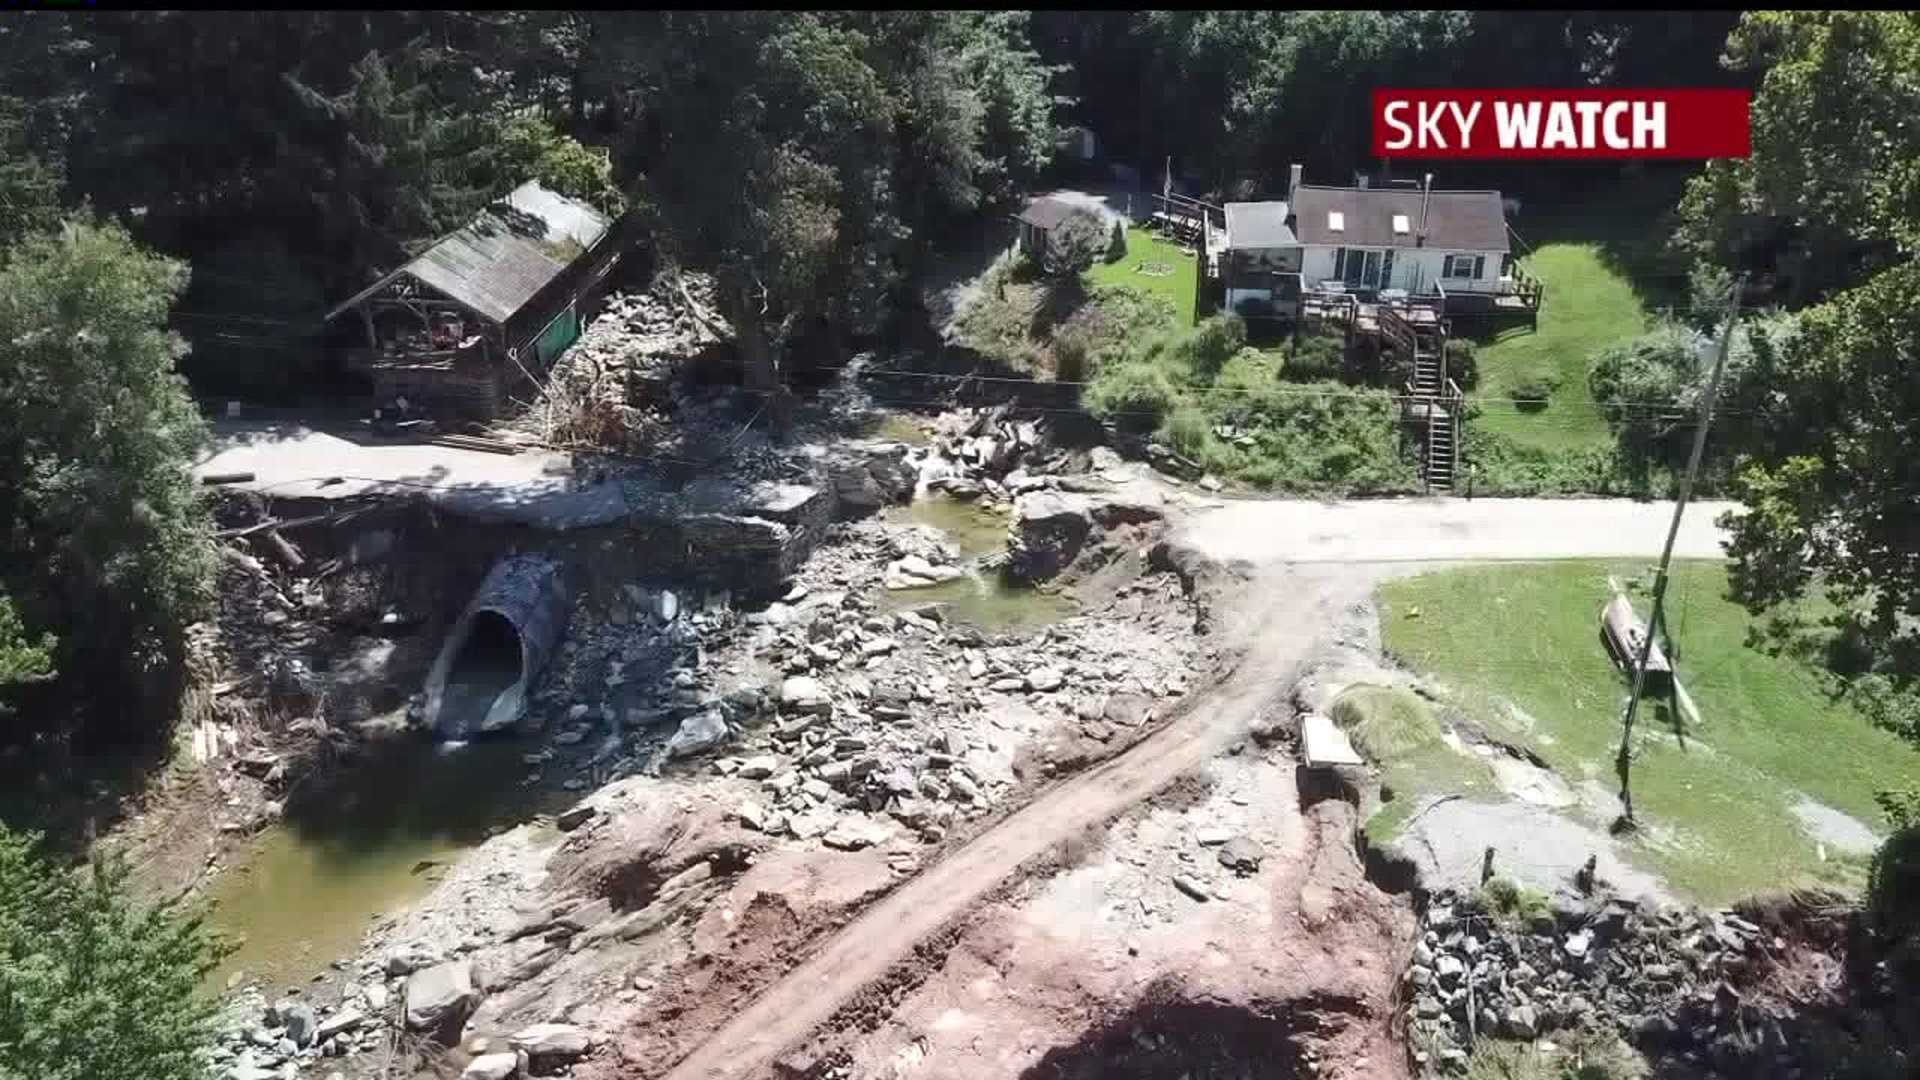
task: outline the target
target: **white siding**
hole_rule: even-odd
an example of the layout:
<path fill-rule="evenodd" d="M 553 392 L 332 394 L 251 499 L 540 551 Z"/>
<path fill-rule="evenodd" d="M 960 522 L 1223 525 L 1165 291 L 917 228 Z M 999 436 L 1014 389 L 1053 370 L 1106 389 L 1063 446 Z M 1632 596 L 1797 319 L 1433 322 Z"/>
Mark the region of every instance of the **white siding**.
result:
<path fill-rule="evenodd" d="M 1333 247 L 1309 246 L 1304 249 L 1302 272 L 1304 283 L 1308 288 L 1316 288 L 1322 282 L 1333 278 L 1335 251 Z"/>
<path fill-rule="evenodd" d="M 1455 252 L 1436 249 L 1394 248 L 1390 281 L 1382 287 L 1406 289 L 1410 292 L 1427 291 L 1435 281 L 1442 281 L 1449 289 L 1458 288 L 1462 291 L 1492 292 L 1497 284 L 1503 254 L 1495 252 Z M 1310 289 L 1335 278 L 1336 246 L 1305 246 L 1302 272 L 1304 281 Z M 1481 275 L 1475 279 L 1443 279 L 1444 264 L 1448 254 L 1481 255 L 1485 260 Z M 1350 252 L 1368 250 L 1386 250 L 1350 248 Z"/>

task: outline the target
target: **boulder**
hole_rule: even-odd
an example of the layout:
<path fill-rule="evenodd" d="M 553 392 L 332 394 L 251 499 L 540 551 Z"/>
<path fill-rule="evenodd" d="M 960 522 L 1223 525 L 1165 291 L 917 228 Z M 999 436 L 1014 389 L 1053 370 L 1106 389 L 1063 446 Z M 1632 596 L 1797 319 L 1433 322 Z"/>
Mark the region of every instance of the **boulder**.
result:
<path fill-rule="evenodd" d="M 1222 866 L 1237 872 L 1248 873 L 1257 870 L 1264 858 L 1264 851 L 1259 843 L 1245 837 L 1235 837 L 1225 842 L 1220 848 L 1217 857 Z"/>
<path fill-rule="evenodd" d="M 519 1062 L 517 1054 L 510 1052 L 483 1054 L 472 1059 L 460 1075 L 462 1080 L 509 1080 L 517 1071 Z"/>
<path fill-rule="evenodd" d="M 563 832 L 573 831 L 593 818 L 599 812 L 591 805 L 581 804 L 562 812 L 556 819 L 556 825 Z"/>
<path fill-rule="evenodd" d="M 405 1022 L 409 1030 L 426 1033 L 449 1045 L 457 1041 L 460 1029 L 479 1000 L 480 995 L 474 981 L 471 964 L 463 960 L 443 963 L 416 971 L 409 976 L 405 990 Z"/>
<path fill-rule="evenodd" d="M 534 1068 L 546 1068 L 572 1061 L 583 1056 L 592 1049 L 593 1037 L 584 1029 L 575 1025 L 558 1023 L 540 1023 L 520 1030 L 509 1037 L 509 1046 L 526 1054 Z"/>
<path fill-rule="evenodd" d="M 1517 1039 L 1534 1039 L 1539 1033 L 1539 1024 L 1537 1011 L 1531 1005 L 1521 1005 L 1508 1010 L 1505 1019 L 1505 1028 L 1508 1035 Z"/>
<path fill-rule="evenodd" d="M 835 502 L 835 517 L 843 520 L 866 516 L 886 506 L 910 501 L 918 479 L 918 471 L 908 461 L 908 447 L 897 443 L 882 443 L 842 448 L 826 463 Z"/>
<path fill-rule="evenodd" d="M 1045 666 L 1033 670 L 1026 675 L 1026 687 L 1035 692 L 1051 692 L 1060 688 L 1064 682 L 1064 675 L 1057 667 Z"/>
<path fill-rule="evenodd" d="M 825 713 L 831 711 L 831 701 L 819 680 L 806 676 L 795 676 L 785 679 L 780 690 L 780 701 L 783 709 L 805 713 Z"/>
<path fill-rule="evenodd" d="M 293 1042 L 296 1047 L 303 1048 L 314 1042 L 317 1019 L 314 1009 L 309 1005 L 302 1003 L 286 1003 L 281 1005 L 279 1011 L 285 1030 L 285 1037 Z"/>
<path fill-rule="evenodd" d="M 725 720 L 718 709 L 710 709 L 698 713 L 683 720 L 678 729 L 665 745 L 665 753 L 668 760 L 696 755 L 721 746 L 731 737 Z"/>
<path fill-rule="evenodd" d="M 840 850 L 850 851 L 863 849 L 885 841 L 892 836 L 892 829 L 883 822 L 860 815 L 851 815 L 842 819 L 821 838 L 826 846 Z"/>
<path fill-rule="evenodd" d="M 366 1021 L 366 1014 L 356 1008 L 345 1007 L 319 1023 L 314 1033 L 314 1041 L 323 1043 L 337 1035 L 354 1031 L 361 1027 Z"/>
<path fill-rule="evenodd" d="M 1076 558 L 1092 530 L 1092 518 L 1085 500 L 1049 491 L 1039 491 L 1022 495 L 1016 500 L 1007 571 L 1015 580 L 1042 581 L 1058 575 Z"/>
<path fill-rule="evenodd" d="M 439 958 L 423 946 L 415 944 L 400 947 L 389 953 L 386 958 L 384 968 L 387 975 L 395 977 L 408 975 L 415 971 L 433 965 Z"/>

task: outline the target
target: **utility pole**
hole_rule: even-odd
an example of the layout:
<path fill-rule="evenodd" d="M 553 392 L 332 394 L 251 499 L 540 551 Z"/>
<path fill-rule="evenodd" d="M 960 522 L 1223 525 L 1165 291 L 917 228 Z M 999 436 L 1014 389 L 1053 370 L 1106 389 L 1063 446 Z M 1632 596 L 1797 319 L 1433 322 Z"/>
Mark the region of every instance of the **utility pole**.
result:
<path fill-rule="evenodd" d="M 1620 794 L 1625 814 L 1616 825 L 1629 830 L 1636 828 L 1630 790 L 1631 742 L 1636 713 L 1644 689 L 1645 673 L 1653 645 L 1661 629 L 1671 559 L 1682 517 L 1690 497 L 1699 468 L 1730 348 L 1746 277 L 1743 273 L 1732 286 L 1727 317 L 1706 392 L 1686 471 L 1682 479 L 1672 520 L 1655 578 L 1650 619 L 1634 667 L 1631 693 L 1623 718 L 1623 729 L 1616 764 L 1621 783 Z"/>

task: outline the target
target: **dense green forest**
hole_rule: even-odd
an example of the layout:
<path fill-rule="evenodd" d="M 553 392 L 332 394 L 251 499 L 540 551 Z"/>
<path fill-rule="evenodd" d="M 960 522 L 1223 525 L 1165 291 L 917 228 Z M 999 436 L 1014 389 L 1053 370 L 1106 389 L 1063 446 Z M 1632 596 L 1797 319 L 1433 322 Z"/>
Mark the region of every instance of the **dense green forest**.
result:
<path fill-rule="evenodd" d="M 1731 281 L 1792 243 L 1806 255 L 1796 292 L 1746 314 L 1713 447 L 1715 483 L 1753 509 L 1736 524 L 1736 582 L 1757 611 L 1818 588 L 1837 598 L 1854 684 L 1888 726 L 1920 739 L 1912 682 L 1920 621 L 1920 266 L 1920 18 L 1905 12 L 1236 11 L 1232 12 L 603 12 L 23 12 L 0 24 L 0 403 L 0 608 L 0 743 L 152 732 L 178 688 L 185 628 L 206 610 L 211 562 L 206 514 L 182 468 L 203 436 L 191 389 L 285 385 L 320 367 L 317 315 L 526 178 L 634 217 L 653 252 L 714 274 L 751 384 L 769 378 L 768 358 L 808 335 L 839 349 L 921 319 L 915 292 L 939 255 L 1060 171 L 1055 134 L 1070 123 L 1096 131 L 1105 157 L 1156 186 L 1165 163 L 1190 190 L 1224 200 L 1274 192 L 1293 161 L 1330 183 L 1368 168 L 1368 93 L 1381 85 L 1735 85 L 1754 89 L 1754 155 L 1676 174 L 1636 165 L 1451 168 L 1444 186 L 1493 185 L 1526 204 L 1625 206 L 1618 229 L 1594 214 L 1579 239 L 1622 284 L 1626 331 L 1485 344 L 1456 362 L 1477 368 L 1487 428 L 1468 447 L 1515 491 L 1595 491 L 1636 470 L 1648 491 L 1682 459 Z M 1158 435 L 1250 482 L 1277 489 L 1391 489 L 1405 479 L 1377 414 L 1389 408 L 1383 373 L 1346 371 L 1324 353 L 1261 353 L 1235 325 L 1167 326 L 1152 300 L 1097 287 L 1048 350 L 1090 384 L 1094 412 L 1148 414 Z M 1589 399 L 1594 442 L 1576 444 L 1563 411 L 1532 412 L 1553 394 Z M 1345 399 L 1286 391 L 1301 379 L 1352 386 Z M 1213 434 L 1225 422 L 1258 434 L 1231 444 Z"/>
<path fill-rule="evenodd" d="M 1619 444 L 1600 469 L 1672 467 L 1728 280 L 1788 228 L 1809 254 L 1796 311 L 1749 320 L 1715 457 L 1719 476 L 1771 505 L 1878 489 L 1835 474 L 1912 459 L 1820 443 L 1831 424 L 1782 423 L 1781 411 L 1840 417 L 1877 386 L 1871 356 L 1910 356 L 1892 321 L 1868 317 L 1876 297 L 1897 296 L 1920 216 L 1913 17 L 1901 13 L 1445 12 L 517 12 L 251 13 L 224 19 L 160 11 L 24 15 L 0 28 L 0 240 L 6 245 L 5 358 L 14 474 L 4 495 L 10 540 L 1 575 L 29 646 L 10 667 L 40 681 L 108 667 L 142 679 L 163 668 L 205 587 L 191 495 L 167 469 L 198 437 L 176 369 L 205 384 L 271 384 L 316 363 L 316 315 L 527 177 L 639 219 L 650 249 L 716 274 L 751 377 L 800 335 L 867 339 L 915 313 L 914 291 L 936 254 L 1054 175 L 1055 131 L 1072 122 L 1098 132 L 1106 159 L 1150 176 L 1163 161 L 1196 190 L 1223 198 L 1272 190 L 1293 161 L 1326 178 L 1366 167 L 1367 94 L 1379 85 L 1728 83 L 1756 88 L 1753 158 L 1712 163 L 1680 188 L 1639 167 L 1462 169 L 1449 183 L 1487 182 L 1528 200 L 1555 189 L 1594 204 L 1647 190 L 1667 201 L 1640 216 L 1665 228 L 1656 252 L 1606 250 L 1642 293 L 1678 313 L 1644 340 L 1573 340 L 1569 360 Z M 1342 433 L 1295 442 L 1358 447 L 1291 472 L 1286 460 L 1221 457 L 1282 487 L 1380 469 L 1360 406 L 1301 409 L 1291 399 L 1253 394 L 1248 423 Z M 1085 335 L 1070 344 L 1097 384 L 1091 401 L 1138 403 L 1197 372 L 1172 341 L 1149 363 Z M 1812 550 L 1842 565 L 1884 545 L 1812 543 L 1808 513 L 1774 509 L 1774 532 L 1744 534 L 1757 575 Z M 1595 447 L 1548 454 L 1488 425 L 1485 462 L 1580 490 Z M 1246 356 L 1209 361 L 1197 375 L 1245 391 L 1275 382 L 1277 365 Z M 1458 358 L 1496 383 L 1553 343 L 1542 338 Z M 1155 408 L 1200 451 L 1211 419 L 1197 403 L 1164 394 Z M 1880 590 L 1877 625 L 1920 602 Z M 1291 373 L 1359 377 L 1296 354 Z M 1755 579 L 1756 596 L 1792 586 L 1776 568 Z M 81 436 L 90 415 L 126 443 Z M 1819 459 L 1817 478 L 1787 465 Z"/>

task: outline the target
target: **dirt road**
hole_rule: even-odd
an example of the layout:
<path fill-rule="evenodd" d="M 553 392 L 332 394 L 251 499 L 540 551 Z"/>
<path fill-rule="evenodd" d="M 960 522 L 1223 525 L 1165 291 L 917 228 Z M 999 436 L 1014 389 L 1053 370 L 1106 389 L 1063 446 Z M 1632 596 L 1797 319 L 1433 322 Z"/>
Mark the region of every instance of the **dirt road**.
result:
<path fill-rule="evenodd" d="M 1221 752 L 1276 698 L 1287 691 L 1341 609 L 1364 598 L 1379 574 L 1352 563 L 1658 555 L 1673 504 L 1584 501 L 1481 500 L 1472 502 L 1413 500 L 1391 503 L 1248 502 L 1197 514 L 1179 529 L 1176 542 L 1219 561 L 1259 567 L 1252 579 L 1229 590 L 1232 600 L 1218 611 L 1222 638 L 1244 651 L 1237 671 L 1163 730 L 1112 760 L 1065 781 L 948 858 L 908 882 L 831 938 L 823 948 L 763 994 L 669 1072 L 666 1080 L 714 1080 L 765 1075 L 776 1058 L 832 1016 L 842 1005 L 950 919 L 966 911 L 1020 866 L 1088 825 L 1108 819 Z M 1721 532 L 1712 523 L 1725 504 L 1700 504 L 1691 510 L 1677 553 L 1698 558 L 1720 555 Z"/>
<path fill-rule="evenodd" d="M 821 950 L 769 990 L 667 1074 L 669 1080 L 713 1080 L 764 1075 L 784 1049 L 802 1039 L 925 937 L 978 901 L 1022 864 L 1084 827 L 1108 819 L 1224 750 L 1277 694 L 1284 693 L 1324 625 L 1340 607 L 1366 595 L 1367 577 L 1343 572 L 1296 573 L 1282 571 L 1248 592 L 1262 599 L 1237 613 L 1250 632 L 1243 640 L 1257 642 L 1225 683 L 1161 731 L 1126 753 L 1062 783 L 950 857 L 906 883 L 837 934 Z"/>

